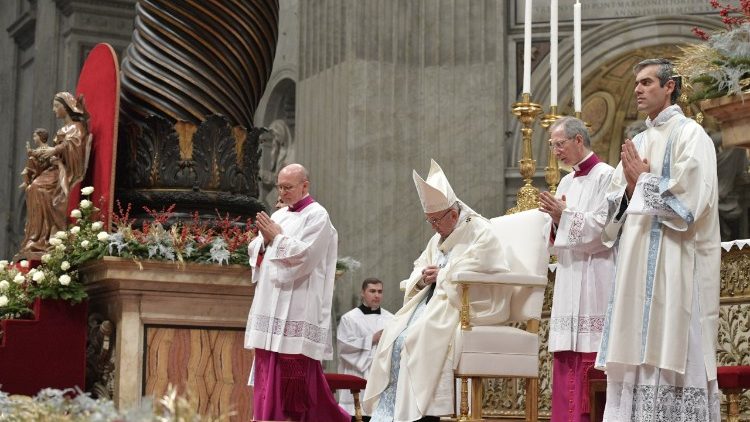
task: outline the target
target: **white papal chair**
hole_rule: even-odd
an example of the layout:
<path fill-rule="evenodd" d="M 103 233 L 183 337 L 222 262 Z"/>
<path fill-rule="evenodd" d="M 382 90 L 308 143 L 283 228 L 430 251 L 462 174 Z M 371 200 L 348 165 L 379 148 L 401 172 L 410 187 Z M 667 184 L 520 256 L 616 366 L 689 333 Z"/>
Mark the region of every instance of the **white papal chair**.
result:
<path fill-rule="evenodd" d="M 538 416 L 539 343 L 538 332 L 547 281 L 549 255 L 543 231 L 545 220 L 544 214 L 535 209 L 492 219 L 492 227 L 502 244 L 505 257 L 510 267 L 510 272 L 492 275 L 466 272 L 455 274 L 451 279 L 461 285 L 463 302 L 461 313 L 461 330 L 456 339 L 457 366 L 454 375 L 461 380 L 460 421 L 481 420 L 482 398 L 482 378 L 526 378 L 526 421 L 536 421 Z M 486 285 L 511 286 L 513 292 L 510 303 L 510 322 L 526 322 L 526 331 L 506 324 L 491 326 L 472 326 L 468 297 L 471 285 Z M 468 382 L 471 378 L 471 407 L 468 398 Z"/>

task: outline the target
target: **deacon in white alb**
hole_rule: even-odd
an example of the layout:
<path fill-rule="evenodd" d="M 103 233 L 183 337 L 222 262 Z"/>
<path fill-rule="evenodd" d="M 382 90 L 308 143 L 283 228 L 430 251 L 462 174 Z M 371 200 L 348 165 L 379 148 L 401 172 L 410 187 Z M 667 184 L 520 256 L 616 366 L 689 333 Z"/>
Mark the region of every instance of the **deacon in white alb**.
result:
<path fill-rule="evenodd" d="M 470 271 L 489 273 L 508 272 L 508 267 L 502 253 L 500 241 L 492 232 L 489 221 L 458 200 L 440 166 L 433 160 L 426 182 L 414 170 L 413 177 L 427 221 L 436 232 L 419 258 L 415 261 L 413 271 L 405 284 L 404 304 L 384 330 L 374 357 L 363 401 L 363 410 L 372 416 L 371 422 L 392 421 L 438 420 L 438 416 L 454 414 L 453 353 L 454 337 L 460 325 L 460 295 L 457 285 L 449 280 L 454 272 Z M 501 323 L 509 318 L 510 289 L 478 288 L 471 293 L 471 311 L 475 322 L 479 324 Z"/>
<path fill-rule="evenodd" d="M 720 244 L 716 158 L 713 143 L 700 125 L 685 116 L 678 105 L 674 105 L 679 95 L 679 79 L 673 77 L 673 65 L 666 59 L 649 59 L 635 65 L 635 94 L 638 110 L 647 114 L 647 130 L 624 143 L 620 163 L 614 173 L 607 194 L 609 205 L 603 240 L 609 244 L 619 243 L 616 275 L 596 364 L 607 371 L 607 396 L 604 419 L 608 421 L 637 421 L 670 420 L 712 422 L 720 420 L 720 397 L 716 377 L 716 359 L 719 307 L 720 271 Z"/>

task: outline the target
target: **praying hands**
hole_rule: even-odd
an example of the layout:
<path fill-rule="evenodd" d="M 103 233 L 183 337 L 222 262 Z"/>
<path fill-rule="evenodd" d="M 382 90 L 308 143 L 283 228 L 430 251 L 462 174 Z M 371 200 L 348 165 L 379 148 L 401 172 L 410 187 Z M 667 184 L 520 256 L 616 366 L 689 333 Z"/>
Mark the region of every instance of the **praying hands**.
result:
<path fill-rule="evenodd" d="M 626 192 L 628 198 L 631 198 L 633 192 L 638 179 L 642 173 L 649 172 L 650 167 L 647 159 L 641 159 L 634 144 L 631 139 L 626 139 L 626 140 L 622 147 L 621 158 L 624 174 L 627 183 Z"/>
<path fill-rule="evenodd" d="M 263 211 L 259 212 L 261 213 L 256 214 L 256 225 L 259 231 L 263 236 L 265 247 L 271 244 L 276 236 L 282 234 L 282 229 L 280 225 L 275 222 Z"/>
<path fill-rule="evenodd" d="M 557 199 L 550 192 L 541 192 L 539 199 L 539 210 L 549 215 L 552 219 L 555 225 L 559 225 L 562 212 L 566 207 L 566 196 L 562 195 L 561 199 Z"/>

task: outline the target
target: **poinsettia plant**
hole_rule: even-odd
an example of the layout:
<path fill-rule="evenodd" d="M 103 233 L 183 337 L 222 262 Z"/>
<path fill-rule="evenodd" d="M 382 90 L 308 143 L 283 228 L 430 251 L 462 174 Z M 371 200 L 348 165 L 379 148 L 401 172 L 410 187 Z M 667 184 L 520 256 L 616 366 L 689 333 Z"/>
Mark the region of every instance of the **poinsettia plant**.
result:
<path fill-rule="evenodd" d="M 685 87 L 692 92 L 691 101 L 744 93 L 750 91 L 750 0 L 739 0 L 739 4 L 723 3 L 717 0 L 710 0 L 711 7 L 719 11 L 725 29 L 709 33 L 697 27 L 692 30 L 703 42 L 682 47 L 682 56 L 676 60 L 676 70 L 684 79 Z"/>

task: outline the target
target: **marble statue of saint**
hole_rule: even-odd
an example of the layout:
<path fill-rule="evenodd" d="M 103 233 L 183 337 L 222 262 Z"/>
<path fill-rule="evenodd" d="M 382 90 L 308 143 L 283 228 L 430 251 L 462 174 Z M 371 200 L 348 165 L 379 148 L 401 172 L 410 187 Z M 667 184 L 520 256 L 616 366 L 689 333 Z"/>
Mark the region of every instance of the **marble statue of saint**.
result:
<path fill-rule="evenodd" d="M 68 198 L 72 188 L 82 181 L 86 170 L 87 151 L 89 147 L 88 117 L 82 97 L 77 98 L 67 91 L 55 94 L 53 101 L 53 111 L 56 117 L 63 122 L 62 126 L 56 133 L 50 146 L 39 145 L 29 152 L 29 161 L 34 160 L 25 170 L 24 178 L 28 178 L 21 186 L 26 192 L 27 221 L 25 227 L 25 235 L 19 254 L 32 259 L 48 250 L 49 246 L 48 241 L 51 235 L 66 228 Z M 41 141 L 42 137 L 37 135 Z"/>
<path fill-rule="evenodd" d="M 279 170 L 288 164 L 294 162 L 292 143 L 293 144 L 292 134 L 291 130 L 285 121 L 280 118 L 271 122 L 268 127 L 268 132 L 261 135 L 259 139 L 261 151 L 261 156 L 259 164 L 260 192 L 259 198 L 264 202 L 269 209 L 276 209 L 278 193 L 275 188 L 276 178 Z"/>

